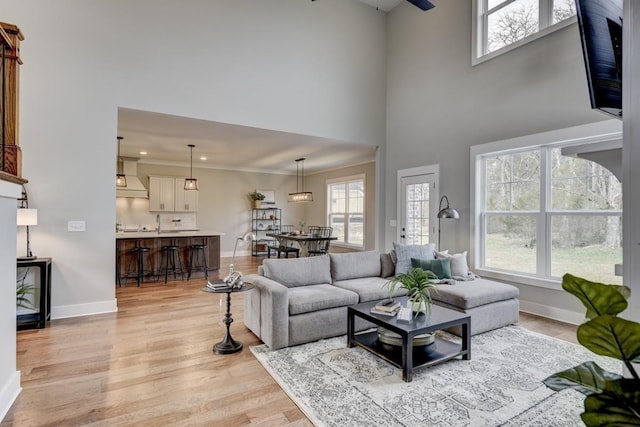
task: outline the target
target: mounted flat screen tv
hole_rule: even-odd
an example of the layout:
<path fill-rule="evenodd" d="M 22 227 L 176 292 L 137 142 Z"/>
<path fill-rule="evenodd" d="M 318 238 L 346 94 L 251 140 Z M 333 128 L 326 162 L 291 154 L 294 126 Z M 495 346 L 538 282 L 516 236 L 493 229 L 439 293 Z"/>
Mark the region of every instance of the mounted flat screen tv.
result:
<path fill-rule="evenodd" d="M 622 118 L 622 30 L 623 0 L 576 0 L 578 22 L 579 26 L 588 84 L 592 108 L 618 118 Z"/>

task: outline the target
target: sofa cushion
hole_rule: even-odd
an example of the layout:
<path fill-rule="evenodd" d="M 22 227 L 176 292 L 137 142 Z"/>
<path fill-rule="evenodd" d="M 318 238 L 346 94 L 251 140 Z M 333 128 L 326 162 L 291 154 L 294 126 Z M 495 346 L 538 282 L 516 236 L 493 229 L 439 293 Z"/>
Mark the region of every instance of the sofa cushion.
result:
<path fill-rule="evenodd" d="M 380 276 L 384 278 L 390 277 L 395 274 L 395 264 L 392 257 L 391 258 L 391 253 L 380 253 L 380 257 L 381 269 Z"/>
<path fill-rule="evenodd" d="M 390 281 L 388 279 L 380 277 L 365 277 L 363 278 L 359 278 L 334 282 L 334 286 L 355 292 L 359 297 L 359 302 L 364 302 L 375 301 L 389 298 L 389 287 L 384 285 Z M 401 296 L 406 295 L 407 291 L 403 288 L 398 288 L 394 294 L 394 296 Z"/>
<path fill-rule="evenodd" d="M 394 242 L 393 245 L 396 259 L 395 264 L 396 264 L 395 273 L 396 275 L 408 272 L 411 268 L 411 258 L 424 259 L 434 259 L 435 248 L 435 244 L 431 243 L 423 245 L 405 245 Z"/>
<path fill-rule="evenodd" d="M 354 292 L 339 288 L 329 284 L 300 286 L 289 289 L 289 315 L 295 315 L 323 310 L 338 307 L 348 306 L 358 303 L 358 295 Z"/>
<path fill-rule="evenodd" d="M 263 261 L 263 266 L 264 276 L 281 284 L 289 288 L 300 286 L 314 285 L 319 284 L 330 284 L 331 280 L 329 255 L 322 255 L 322 256 L 295 258 L 273 259 L 267 259 Z"/>
<path fill-rule="evenodd" d="M 381 267 L 380 258 L 380 253 L 377 251 L 367 251 L 363 252 L 335 253 L 329 254 L 331 262 L 331 274 L 333 281 L 345 280 L 363 277 L 376 276 L 380 276 Z"/>
<path fill-rule="evenodd" d="M 426 260 L 413 258 L 411 260 L 412 267 L 414 268 L 418 267 L 426 271 L 426 270 L 430 271 L 436 275 L 438 279 L 450 279 L 451 277 L 450 259 L 448 258 L 430 260 Z"/>
<path fill-rule="evenodd" d="M 431 292 L 431 296 L 434 301 L 439 301 L 463 309 L 467 309 L 495 302 L 519 297 L 519 289 L 514 286 L 486 279 L 478 278 L 472 281 L 457 281 L 455 285 L 437 285 L 437 291 Z"/>

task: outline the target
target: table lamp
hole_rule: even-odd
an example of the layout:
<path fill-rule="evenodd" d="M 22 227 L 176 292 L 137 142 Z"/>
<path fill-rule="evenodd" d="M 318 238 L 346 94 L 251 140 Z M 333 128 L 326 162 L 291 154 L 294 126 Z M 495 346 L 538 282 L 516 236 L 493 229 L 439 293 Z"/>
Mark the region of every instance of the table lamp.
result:
<path fill-rule="evenodd" d="M 32 253 L 30 245 L 30 235 L 29 226 L 38 225 L 38 216 L 37 209 L 31 208 L 17 208 L 17 226 L 26 226 L 27 246 L 27 253 L 25 257 L 21 257 L 18 259 L 32 259 L 36 258 Z"/>

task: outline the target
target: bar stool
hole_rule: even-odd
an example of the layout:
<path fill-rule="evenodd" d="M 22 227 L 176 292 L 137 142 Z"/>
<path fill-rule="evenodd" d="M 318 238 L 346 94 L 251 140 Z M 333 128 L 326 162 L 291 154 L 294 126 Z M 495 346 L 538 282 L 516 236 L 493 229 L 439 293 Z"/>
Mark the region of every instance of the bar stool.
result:
<path fill-rule="evenodd" d="M 208 245 L 208 238 L 203 238 L 201 243 L 194 243 L 189 246 L 189 258 L 188 273 L 187 280 L 191 279 L 192 271 L 204 271 L 205 279 L 208 279 L 208 270 L 207 263 L 206 252 Z M 197 262 L 195 261 L 199 261 L 198 265 L 193 265 Z"/>
<path fill-rule="evenodd" d="M 140 287 L 140 284 L 143 280 L 145 275 L 149 275 L 153 274 L 152 269 L 145 269 L 145 256 L 147 259 L 148 265 L 152 267 L 153 263 L 151 257 L 151 248 L 147 247 L 141 246 L 141 241 L 137 240 L 134 247 L 129 252 L 129 260 L 126 278 L 135 278 L 137 282 L 137 286 Z M 136 269 L 132 269 L 132 263 L 135 268 Z"/>
<path fill-rule="evenodd" d="M 160 273 L 164 270 L 164 277 L 165 275 L 164 283 L 167 283 L 168 279 L 168 275 L 170 271 L 173 273 L 173 278 L 176 279 L 176 273 L 179 272 L 181 280 L 183 280 L 184 276 L 179 250 L 180 248 L 175 239 L 172 239 L 170 245 L 163 245 L 161 248 Z"/>

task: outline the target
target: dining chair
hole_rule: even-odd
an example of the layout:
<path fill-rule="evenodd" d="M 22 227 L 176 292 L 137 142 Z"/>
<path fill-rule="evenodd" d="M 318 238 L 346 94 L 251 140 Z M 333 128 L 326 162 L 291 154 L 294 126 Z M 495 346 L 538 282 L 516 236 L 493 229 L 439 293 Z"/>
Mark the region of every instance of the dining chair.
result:
<path fill-rule="evenodd" d="M 310 256 L 320 255 L 329 253 L 330 244 L 331 240 L 324 240 L 318 241 L 309 242 L 309 248 L 308 252 Z M 316 226 L 308 226 L 308 234 L 313 237 L 320 237 L 327 238 L 332 236 L 332 227 Z"/>
<path fill-rule="evenodd" d="M 289 253 L 294 253 L 298 259 L 300 255 L 300 250 L 298 247 L 294 247 L 290 241 L 286 241 L 285 243 L 276 242 L 277 247 L 274 248 L 277 253 L 277 257 L 280 258 L 283 252 L 286 259 L 287 257 L 288 259 Z M 290 233 L 295 231 L 293 225 L 281 225 L 280 230 L 281 233 Z M 270 249 L 268 249 L 269 253 L 268 252 L 268 257 L 270 257 Z"/>

